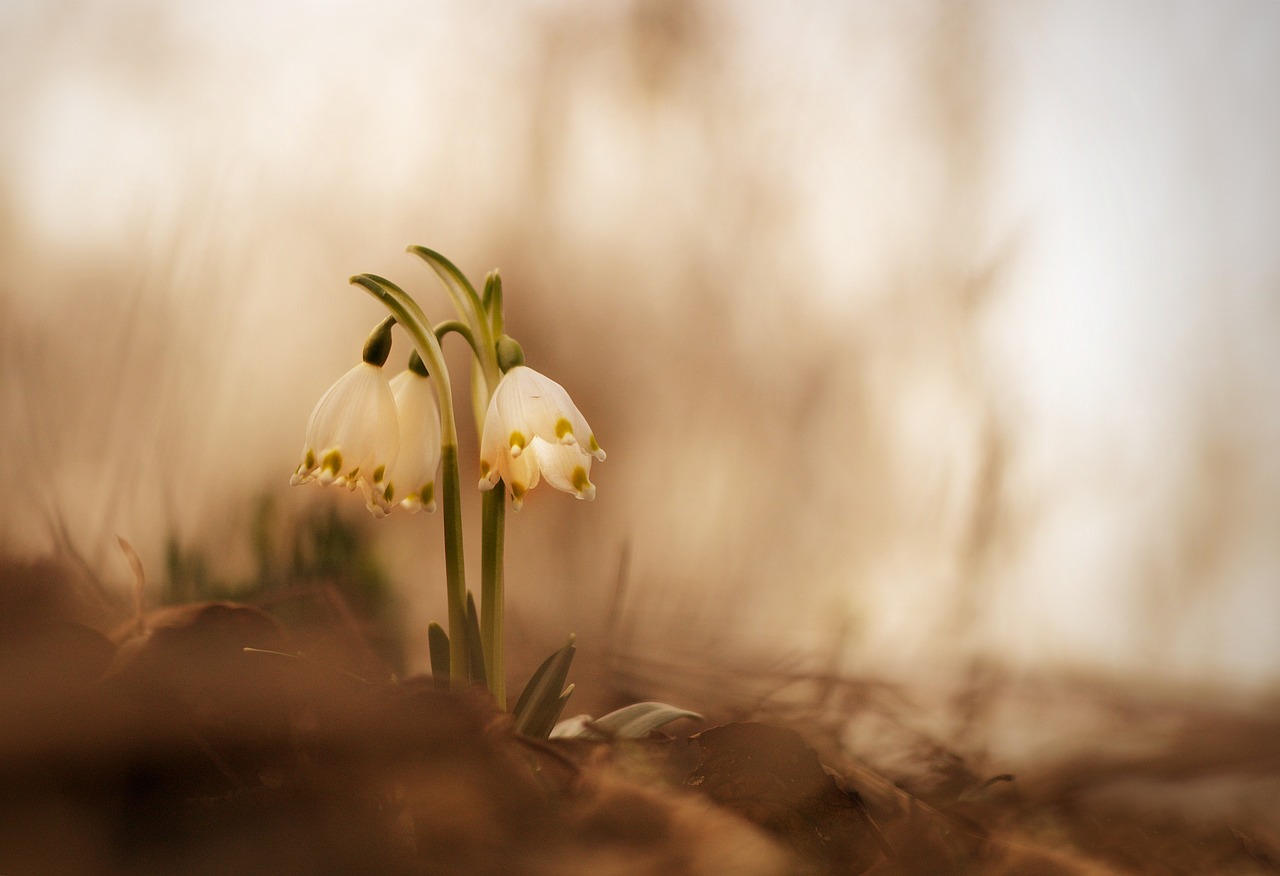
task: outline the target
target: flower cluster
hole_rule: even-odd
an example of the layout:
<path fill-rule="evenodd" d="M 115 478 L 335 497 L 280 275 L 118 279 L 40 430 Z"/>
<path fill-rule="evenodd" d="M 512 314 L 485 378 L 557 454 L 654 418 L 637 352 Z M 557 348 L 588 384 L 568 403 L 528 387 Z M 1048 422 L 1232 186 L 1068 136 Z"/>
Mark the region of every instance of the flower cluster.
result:
<path fill-rule="evenodd" d="M 383 370 L 383 362 L 365 360 L 342 377 L 321 397 L 308 422 L 302 460 L 291 479 L 292 484 L 316 482 L 362 489 L 368 509 L 377 517 L 385 516 L 397 504 L 413 514 L 422 509 L 435 510 L 435 479 L 441 456 L 440 418 L 430 381 L 416 354 L 408 369 L 388 382 Z"/>
<path fill-rule="evenodd" d="M 381 518 L 398 504 L 409 512 L 435 509 L 435 479 L 441 456 L 441 419 L 430 380 L 415 352 L 408 369 L 388 381 L 379 362 L 363 361 L 341 378 L 321 397 L 308 422 L 303 457 L 291 480 L 294 485 L 313 481 L 362 489 L 370 512 Z M 510 487 L 513 509 L 520 510 L 526 493 L 542 480 L 581 499 L 594 499 L 595 487 L 590 480 L 591 461 L 607 458 L 585 419 L 562 386 L 529 367 L 519 364 L 504 375 L 490 399 L 482 430 L 479 489 L 491 490 L 500 478 Z"/>

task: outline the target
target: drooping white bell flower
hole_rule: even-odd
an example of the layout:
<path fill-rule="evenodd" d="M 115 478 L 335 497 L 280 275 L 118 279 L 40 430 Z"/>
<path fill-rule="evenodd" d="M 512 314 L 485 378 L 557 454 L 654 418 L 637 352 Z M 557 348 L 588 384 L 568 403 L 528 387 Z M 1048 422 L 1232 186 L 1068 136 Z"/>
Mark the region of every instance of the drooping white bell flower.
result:
<path fill-rule="evenodd" d="M 385 496 L 385 476 L 396 458 L 400 439 L 395 399 L 382 367 L 364 360 L 336 381 L 318 402 L 308 422 L 302 460 L 291 479 L 294 485 L 316 481 L 323 485 L 338 484 L 352 490 L 361 487 L 370 511 L 380 518 L 392 504 Z"/>
<path fill-rule="evenodd" d="M 481 443 L 481 490 L 493 489 L 500 477 L 511 490 L 513 509 L 520 510 L 526 492 L 535 487 L 542 477 L 554 487 L 583 499 L 594 499 L 595 488 L 588 478 L 593 458 L 603 461 L 606 457 L 585 419 L 564 389 L 557 383 L 527 366 L 518 365 L 508 370 L 493 393 L 485 417 Z"/>
<path fill-rule="evenodd" d="M 389 381 L 394 396 L 399 424 L 399 450 L 394 463 L 388 471 L 384 496 L 390 502 L 397 502 L 408 512 L 415 513 L 424 508 L 429 512 L 435 511 L 435 481 L 441 458 L 441 429 L 440 416 L 430 380 L 415 353 L 408 368 Z"/>

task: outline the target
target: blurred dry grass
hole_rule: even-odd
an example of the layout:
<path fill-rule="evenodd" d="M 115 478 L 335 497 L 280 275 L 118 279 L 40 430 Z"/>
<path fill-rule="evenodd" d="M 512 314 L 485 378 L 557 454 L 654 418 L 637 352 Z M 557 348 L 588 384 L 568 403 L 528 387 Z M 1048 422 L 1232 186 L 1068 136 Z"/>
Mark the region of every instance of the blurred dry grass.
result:
<path fill-rule="evenodd" d="M 377 309 L 344 283 L 359 270 L 396 278 L 444 313 L 427 275 L 399 251 L 411 242 L 443 250 L 475 278 L 498 265 L 508 286 L 508 322 L 534 364 L 569 387 L 610 452 L 593 506 L 538 492 L 508 530 L 513 655 L 527 664 L 576 629 L 587 667 L 604 654 L 655 687 L 642 658 L 685 670 L 751 655 L 802 672 L 932 673 L 979 658 L 1037 668 L 1082 665 L 1107 672 L 1273 688 L 1280 663 L 1275 389 L 1277 176 L 1264 147 L 1280 143 L 1270 92 L 1275 7 L 1257 3 L 1236 15 L 1138 6 L 1125 13 L 1054 3 L 1013 11 L 982 4 L 806 5 L 783 17 L 761 5 L 661 2 L 609 5 L 335 5 L 319 14 L 288 3 L 220 5 L 6 4 L 0 79 L 0 260 L 6 267 L 0 299 L 0 460 L 11 484 L 0 504 L 4 551 L 71 555 L 116 594 L 127 579 L 112 537 L 128 536 L 158 581 L 167 539 L 211 552 L 223 578 L 247 577 L 255 496 L 271 493 L 285 526 L 334 496 L 283 488 L 310 404 L 350 362 Z M 436 521 L 417 517 L 367 528 L 405 597 L 410 665 L 423 663 L 425 622 L 444 613 L 439 571 L 420 557 L 440 551 Z M 1211 33 L 1222 53 L 1208 57 L 1198 34 Z"/>

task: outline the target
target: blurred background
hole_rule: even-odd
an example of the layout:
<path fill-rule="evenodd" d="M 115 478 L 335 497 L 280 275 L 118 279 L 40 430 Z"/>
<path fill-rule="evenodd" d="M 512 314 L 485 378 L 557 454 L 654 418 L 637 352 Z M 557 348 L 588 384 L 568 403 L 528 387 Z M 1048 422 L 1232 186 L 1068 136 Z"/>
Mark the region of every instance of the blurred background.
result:
<path fill-rule="evenodd" d="M 748 658 L 855 673 L 933 673 L 982 662 L 1033 672 L 1073 671 L 1259 693 L 1280 687 L 1280 101 L 1280 5 L 1273 2 L 1197 3 L 750 2 L 312 3 L 5 0 L 0 7 L 0 467 L 0 551 L 14 558 L 60 555 L 123 605 L 132 579 L 115 536 L 138 548 L 155 599 L 232 592 L 299 564 L 299 535 L 327 528 L 352 541 L 344 555 L 389 595 L 384 622 L 408 672 L 426 667 L 425 623 L 445 617 L 438 515 L 369 520 L 359 500 L 338 491 L 287 487 L 313 403 L 352 364 L 381 309 L 346 279 L 365 270 L 397 280 L 440 320 L 450 307 L 424 266 L 402 250 L 414 242 L 444 252 L 478 283 L 495 266 L 505 278 L 508 326 L 532 365 L 568 387 L 608 452 L 591 505 L 541 488 L 507 524 L 512 656 L 528 663 L 576 632 L 586 655 L 610 652 L 644 690 L 646 665 L 693 666 Z M 477 464 L 464 426 L 464 475 Z"/>

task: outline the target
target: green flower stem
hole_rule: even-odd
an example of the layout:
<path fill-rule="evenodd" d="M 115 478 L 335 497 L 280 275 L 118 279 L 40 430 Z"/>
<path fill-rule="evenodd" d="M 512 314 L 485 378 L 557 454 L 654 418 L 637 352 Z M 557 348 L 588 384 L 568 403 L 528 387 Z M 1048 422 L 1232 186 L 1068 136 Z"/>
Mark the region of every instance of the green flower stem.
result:
<path fill-rule="evenodd" d="M 453 689 L 461 690 L 470 684 L 468 638 L 467 595 L 463 551 L 463 537 L 457 445 L 456 441 L 442 445 L 442 495 L 441 500 L 445 540 L 445 557 L 450 644 L 450 681 Z"/>
<path fill-rule="evenodd" d="M 489 390 L 485 385 L 483 371 L 479 368 L 471 368 L 471 400 L 478 434 L 482 432 L 484 416 L 488 401 Z M 456 320 L 449 320 L 436 325 L 435 332 L 437 338 L 442 344 L 445 335 L 451 332 L 458 334 L 465 339 L 479 362 L 483 360 L 482 352 L 471 329 L 463 322 Z"/>
<path fill-rule="evenodd" d="M 451 686 L 462 689 L 468 682 L 466 593 L 458 461 L 458 442 L 449 375 L 439 342 L 424 313 L 408 294 L 390 281 L 372 274 L 362 274 L 350 278 L 351 283 L 362 287 L 382 303 L 411 337 L 435 384 L 440 403 L 442 438 L 442 497 L 449 625 Z"/>
<path fill-rule="evenodd" d="M 436 274 L 471 329 L 470 342 L 479 366 L 472 371 L 471 389 L 472 405 L 478 436 L 483 435 L 483 426 L 490 399 L 502 376 L 497 355 L 497 341 L 504 329 L 503 304 L 501 281 L 496 271 L 487 276 L 482 298 L 462 272 L 444 256 L 425 247 L 409 246 L 408 252 L 422 259 Z M 481 637 L 486 669 L 487 685 L 500 709 L 506 709 L 504 650 L 505 586 L 504 572 L 505 486 L 501 482 L 484 496 L 482 503 L 481 591 Z"/>
<path fill-rule="evenodd" d="M 476 428 L 477 441 L 482 440 L 483 432 L 483 425 L 490 398 L 493 390 L 492 386 L 487 385 L 481 369 L 472 367 L 471 372 L 471 396 L 472 412 Z"/>
<path fill-rule="evenodd" d="M 444 336 L 451 332 L 458 334 L 465 340 L 478 358 L 480 354 L 475 336 L 466 323 L 456 320 L 448 320 L 435 325 L 434 332 L 438 341 L 443 343 Z"/>
<path fill-rule="evenodd" d="M 487 685 L 501 710 L 506 711 L 506 699 L 504 665 L 504 621 L 505 617 L 504 568 L 503 559 L 505 531 L 505 485 L 500 479 L 495 487 L 484 494 L 482 502 L 481 595 L 482 599 L 481 614 L 482 624 L 481 635 L 487 671 Z"/>

